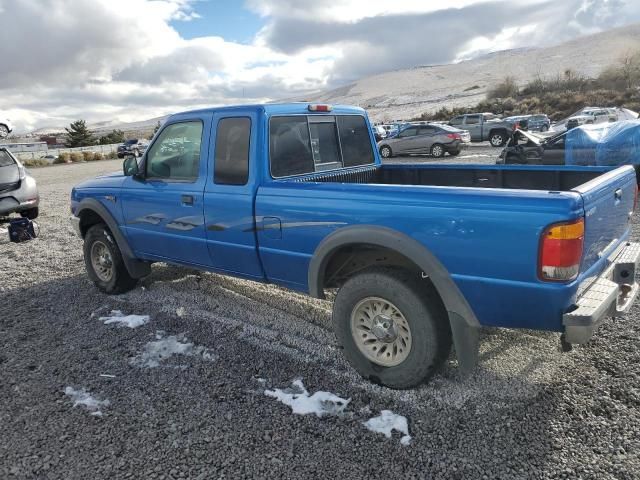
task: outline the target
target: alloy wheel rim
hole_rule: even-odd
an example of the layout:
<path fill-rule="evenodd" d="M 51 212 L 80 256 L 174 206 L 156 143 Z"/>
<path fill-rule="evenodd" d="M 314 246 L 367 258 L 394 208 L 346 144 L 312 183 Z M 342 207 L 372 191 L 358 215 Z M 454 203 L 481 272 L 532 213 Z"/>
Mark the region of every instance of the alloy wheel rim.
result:
<path fill-rule="evenodd" d="M 433 155 L 437 157 L 441 156 L 442 152 L 442 147 L 438 146 L 437 146 L 433 148 Z"/>
<path fill-rule="evenodd" d="M 382 150 L 382 155 L 384 158 L 388 158 L 390 154 L 390 151 L 388 147 L 383 147 Z"/>
<path fill-rule="evenodd" d="M 494 145 L 500 145 L 502 142 L 502 137 L 498 135 L 494 135 L 491 140 L 491 143 Z"/>
<path fill-rule="evenodd" d="M 101 281 L 108 282 L 113 278 L 113 260 L 109 249 L 102 241 L 97 241 L 92 244 L 90 255 L 92 267 L 95 273 Z"/>
<path fill-rule="evenodd" d="M 356 304 L 351 314 L 350 325 L 353 339 L 358 349 L 367 359 L 376 364 L 386 367 L 397 366 L 406 360 L 411 350 L 412 342 L 412 336 L 410 326 L 404 315 L 397 306 L 385 299 L 378 297 L 366 297 Z"/>

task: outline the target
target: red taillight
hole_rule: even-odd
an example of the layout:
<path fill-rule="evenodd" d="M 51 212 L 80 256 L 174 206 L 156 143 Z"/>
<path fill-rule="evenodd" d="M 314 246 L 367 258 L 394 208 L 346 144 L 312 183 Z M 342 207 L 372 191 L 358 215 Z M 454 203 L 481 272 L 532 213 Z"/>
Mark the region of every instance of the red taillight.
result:
<path fill-rule="evenodd" d="M 446 135 L 448 136 L 447 137 L 456 140 L 454 139 L 460 140 L 462 139 L 461 135 L 457 133 L 450 133 Z"/>
<path fill-rule="evenodd" d="M 314 112 L 329 112 L 333 109 L 330 105 L 322 104 L 312 104 L 308 105 L 308 110 Z"/>
<path fill-rule="evenodd" d="M 578 276 L 584 241 L 584 218 L 575 221 L 553 224 L 546 228 L 542 235 L 539 256 L 539 278 L 544 281 L 571 281 Z"/>

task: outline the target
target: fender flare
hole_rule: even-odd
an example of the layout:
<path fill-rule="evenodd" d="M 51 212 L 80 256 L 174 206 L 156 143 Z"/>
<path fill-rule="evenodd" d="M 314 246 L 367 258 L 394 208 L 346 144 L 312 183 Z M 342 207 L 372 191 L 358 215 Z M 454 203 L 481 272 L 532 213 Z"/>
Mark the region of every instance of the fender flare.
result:
<path fill-rule="evenodd" d="M 323 289 L 324 281 L 324 272 L 331 256 L 339 249 L 350 244 L 362 243 L 383 247 L 398 252 L 412 261 L 429 277 L 441 298 L 450 317 L 460 319 L 469 327 L 478 328 L 480 324 L 472 309 L 445 268 L 435 256 L 419 242 L 407 235 L 386 227 L 368 225 L 347 226 L 334 232 L 323 239 L 316 249 L 309 265 L 308 278 L 309 292 L 311 296 L 318 298 L 325 298 Z"/>
<path fill-rule="evenodd" d="M 81 218 L 82 212 L 88 210 L 98 215 L 105 223 L 111 232 L 122 255 L 125 266 L 132 278 L 141 278 L 150 274 L 151 270 L 149 262 L 142 261 L 136 258 L 128 242 L 122 233 L 118 224 L 111 214 L 104 205 L 94 198 L 85 198 L 79 204 L 76 215 L 77 217 Z"/>

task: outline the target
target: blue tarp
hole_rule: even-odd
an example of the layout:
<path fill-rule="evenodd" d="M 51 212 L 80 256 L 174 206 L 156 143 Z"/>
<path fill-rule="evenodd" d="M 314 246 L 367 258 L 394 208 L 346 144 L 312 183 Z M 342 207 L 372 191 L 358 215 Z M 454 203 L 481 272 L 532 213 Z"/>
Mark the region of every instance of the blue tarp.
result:
<path fill-rule="evenodd" d="M 587 125 L 575 128 L 567 132 L 565 143 L 565 165 L 617 166 L 627 164 L 640 165 L 640 120 L 628 120 L 610 123 Z"/>

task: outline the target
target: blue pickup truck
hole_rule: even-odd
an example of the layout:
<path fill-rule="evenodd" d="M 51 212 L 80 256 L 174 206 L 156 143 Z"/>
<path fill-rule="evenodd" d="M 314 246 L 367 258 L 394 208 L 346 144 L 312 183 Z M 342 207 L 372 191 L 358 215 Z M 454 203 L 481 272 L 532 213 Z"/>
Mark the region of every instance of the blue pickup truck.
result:
<path fill-rule="evenodd" d="M 77 185 L 71 193 L 72 225 L 83 240 L 87 273 L 100 291 L 114 295 L 134 288 L 138 279 L 150 274 L 153 262 L 164 262 L 276 284 L 320 298 L 334 291 L 333 319 L 336 335 L 350 363 L 363 376 L 391 388 L 410 388 L 427 380 L 455 347 L 461 369 L 471 369 L 477 362 L 479 328 L 483 326 L 560 331 L 564 347 L 587 342 L 604 318 L 627 312 L 639 292 L 635 277 L 640 245 L 628 241 L 636 197 L 636 177 L 632 166 L 611 169 L 596 167 L 533 167 L 506 165 L 381 164 L 368 119 L 362 108 L 297 103 L 213 108 L 171 115 L 141 158 L 125 158 L 122 172 L 101 176 Z"/>

